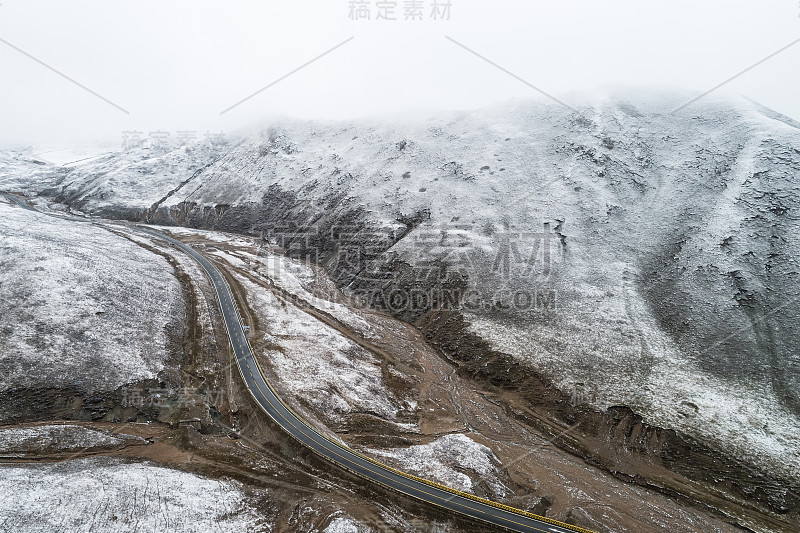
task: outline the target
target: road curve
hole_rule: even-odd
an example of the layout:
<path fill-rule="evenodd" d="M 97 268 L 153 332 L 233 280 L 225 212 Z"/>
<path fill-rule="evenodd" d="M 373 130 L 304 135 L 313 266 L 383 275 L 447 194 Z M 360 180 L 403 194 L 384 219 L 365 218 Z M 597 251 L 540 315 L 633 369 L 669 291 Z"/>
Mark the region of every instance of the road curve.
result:
<path fill-rule="evenodd" d="M 572 531 L 583 533 L 594 533 L 589 530 L 542 517 L 487 500 L 410 475 L 382 464 L 341 444 L 321 434 L 299 416 L 281 400 L 264 376 L 244 333 L 243 325 L 230 289 L 220 271 L 207 259 L 189 246 L 160 232 L 138 226 L 128 227 L 165 241 L 193 258 L 202 266 L 214 286 L 230 340 L 242 378 L 255 401 L 275 422 L 300 443 L 325 459 L 361 477 L 426 503 L 458 514 L 512 531 L 546 533 L 566 533 Z M 31 206 L 12 195 L 3 195 L 22 207 L 33 210 Z M 60 218 L 90 222 L 76 217 L 54 215 Z"/>
<path fill-rule="evenodd" d="M 434 483 L 414 477 L 381 464 L 321 434 L 295 413 L 281 400 L 265 378 L 244 333 L 242 322 L 228 284 L 215 265 L 189 246 L 155 231 L 139 229 L 168 242 L 199 262 L 210 278 L 216 291 L 226 326 L 238 365 L 246 385 L 256 401 L 267 414 L 295 439 L 324 458 L 362 477 L 433 505 L 514 531 L 529 532 L 564 533 L 568 531 L 592 533 L 588 530 L 540 517 L 456 491 Z"/>

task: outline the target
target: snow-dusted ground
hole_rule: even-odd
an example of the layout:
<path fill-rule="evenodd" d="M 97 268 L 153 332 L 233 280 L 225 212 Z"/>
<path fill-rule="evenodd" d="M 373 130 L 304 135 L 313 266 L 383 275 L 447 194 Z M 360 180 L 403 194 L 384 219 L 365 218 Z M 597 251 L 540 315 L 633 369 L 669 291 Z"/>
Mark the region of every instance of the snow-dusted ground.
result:
<path fill-rule="evenodd" d="M 312 267 L 287 257 L 268 253 L 263 253 L 257 256 L 249 255 L 250 260 L 262 266 L 256 268 L 275 282 L 281 288 L 317 309 L 325 311 L 353 329 L 363 334 L 368 338 L 372 336 L 372 327 L 364 318 L 345 305 L 315 296 L 312 291 L 312 287 L 319 278 Z"/>
<path fill-rule="evenodd" d="M 465 492 L 475 493 L 475 483 L 482 481 L 492 489 L 492 498 L 503 498 L 509 491 L 499 478 L 499 461 L 490 448 L 476 442 L 465 434 L 450 434 L 441 437 L 428 444 L 418 445 L 390 450 L 368 450 L 373 456 L 392 458 L 402 470 Z"/>
<path fill-rule="evenodd" d="M 0 149 L 0 190 L 7 192 L 20 192 L 37 191 L 50 186 L 57 181 L 59 177 L 50 163 L 26 153 L 14 152 Z"/>
<path fill-rule="evenodd" d="M 373 337 L 375 333 L 371 324 L 352 308 L 339 302 L 317 296 L 314 291 L 320 283 L 329 284 L 328 278 L 322 267 L 282 255 L 282 250 L 275 246 L 266 246 L 258 239 L 215 231 L 169 226 L 153 226 L 158 229 L 179 236 L 199 236 L 207 240 L 225 244 L 225 250 L 205 249 L 207 253 L 218 256 L 236 266 L 251 269 L 270 279 L 276 286 L 314 308 L 329 314 L 367 338 Z M 338 294 L 338 290 L 332 284 L 330 290 Z M 230 248 L 236 249 L 235 253 Z"/>
<path fill-rule="evenodd" d="M 383 533 L 389 531 L 401 531 L 409 533 L 446 533 L 452 529 L 448 522 L 441 523 L 431 522 L 427 520 L 413 518 L 406 520 L 397 517 L 393 517 L 386 520 L 380 520 L 376 522 L 365 523 L 345 516 L 340 516 L 333 519 L 327 527 L 321 533 Z"/>
<path fill-rule="evenodd" d="M 248 303 L 259 315 L 266 346 L 258 355 L 264 359 L 280 378 L 279 383 L 293 398 L 297 398 L 313 406 L 317 412 L 335 420 L 354 412 L 374 414 L 386 420 L 394 420 L 399 408 L 383 380 L 380 362 L 375 356 L 342 334 L 312 317 L 290 303 L 285 303 L 269 290 L 239 276 L 239 281 L 248 293 Z"/>
<path fill-rule="evenodd" d="M 0 317 L 0 389 L 44 387 L 49 388 L 75 387 L 86 392 L 112 390 L 126 383 L 154 377 L 162 370 L 169 355 L 167 326 L 177 324 L 181 333 L 184 312 L 181 288 L 166 260 L 125 239 L 93 225 L 70 222 L 28 211 L 0 202 Z"/>
<path fill-rule="evenodd" d="M 70 160 L 58 165 L 54 174 L 47 175 L 41 183 L 33 184 L 18 179 L 19 172 L 13 173 L 5 183 L 0 172 L 0 190 L 12 190 L 8 187 L 13 184 L 16 190 L 28 192 L 47 188 L 57 181 L 79 179 L 87 186 L 82 196 L 91 197 L 92 208 L 107 207 L 121 204 L 140 212 L 163 200 L 172 190 L 180 200 L 191 194 L 192 189 L 182 189 L 182 183 L 204 166 L 217 158 L 223 145 L 214 146 L 204 142 L 196 142 L 182 146 L 154 143 L 149 141 L 136 148 L 126 150 L 102 145 L 69 151 L 65 149 L 41 155 L 41 159 L 51 155 L 54 161 Z M 159 187 L 141 187 L 148 182 L 159 182 Z M 68 192 L 63 199 L 74 200 Z"/>
<path fill-rule="evenodd" d="M 26 453 L 34 453 L 38 451 L 53 452 L 72 452 L 81 450 L 114 447 L 129 442 L 145 443 L 144 439 L 130 435 L 112 433 L 70 424 L 61 425 L 45 425 L 21 428 L 5 427 L 0 428 L 0 455 Z"/>
<path fill-rule="evenodd" d="M 87 142 L 85 143 L 76 145 L 64 143 L 37 145 L 19 154 L 23 157 L 27 157 L 64 167 L 80 163 L 86 164 L 91 161 L 112 153 L 118 152 L 121 144 L 112 142 L 105 142 L 99 143 Z"/>
<path fill-rule="evenodd" d="M 149 531 L 192 532 L 271 531 L 271 524 L 265 524 L 247 504 L 240 484 L 232 481 L 218 481 L 148 464 L 130 464 L 108 459 L 94 458 L 47 465 L 0 466 L 0 484 L 3 494 L 0 500 L 0 530 L 27 533 L 62 531 L 111 532 L 115 533 Z"/>
<path fill-rule="evenodd" d="M 637 324 L 632 325 L 627 317 L 620 317 L 617 322 L 631 331 L 628 342 L 608 338 L 602 330 L 580 334 L 585 325 L 577 312 L 557 333 L 553 329 L 536 325 L 522 327 L 481 317 L 473 317 L 471 329 L 489 341 L 499 350 L 520 355 L 550 372 L 561 389 L 574 391 L 573 401 L 592 405 L 601 409 L 621 404 L 630 406 L 647 420 L 694 435 L 768 472 L 777 472 L 800 480 L 800 416 L 776 402 L 763 402 L 768 389 L 743 387 L 702 371 L 697 365 L 681 356 L 674 344 L 645 313 L 637 316 Z M 619 372 L 615 379 L 602 383 L 593 379 L 593 372 L 614 373 L 624 360 L 633 367 L 637 361 L 647 365 L 646 371 Z M 581 349 L 586 337 L 590 337 L 596 357 L 588 362 Z"/>
<path fill-rule="evenodd" d="M 373 529 L 349 518 L 339 517 L 331 521 L 331 522 L 322 533 L 365 533 L 374 531 Z"/>
<path fill-rule="evenodd" d="M 468 310 L 472 330 L 583 401 L 599 408 L 627 402 L 655 425 L 679 429 L 779 473 L 800 479 L 800 356 L 796 340 L 800 335 L 800 218 L 799 214 L 800 130 L 795 122 L 748 101 L 706 98 L 676 114 L 671 111 L 688 100 L 684 94 L 598 98 L 578 104 L 582 117 L 556 105 L 521 102 L 471 112 L 403 122 L 324 123 L 282 121 L 268 134 L 254 135 L 213 156 L 199 149 L 158 153 L 143 149 L 73 167 L 26 187 L 61 195 L 88 212 L 148 207 L 159 197 L 177 213 L 193 202 L 198 220 L 256 233 L 282 222 L 356 220 L 355 231 L 365 219 L 389 236 L 403 226 L 397 221 L 418 213 L 422 223 L 382 256 L 384 262 L 399 259 L 421 269 L 436 259 L 465 274 L 480 305 Z M 483 304 L 510 304 L 519 292 L 524 304 L 533 296 L 555 297 L 556 309 L 483 309 Z M 181 186 L 201 164 L 215 162 Z"/>

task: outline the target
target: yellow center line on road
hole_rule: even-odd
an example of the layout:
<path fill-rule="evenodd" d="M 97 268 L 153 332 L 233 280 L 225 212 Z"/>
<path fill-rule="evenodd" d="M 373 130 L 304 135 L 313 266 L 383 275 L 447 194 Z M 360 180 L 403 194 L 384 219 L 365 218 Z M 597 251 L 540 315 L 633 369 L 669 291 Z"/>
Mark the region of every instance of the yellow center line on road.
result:
<path fill-rule="evenodd" d="M 377 476 L 393 483 L 421 493 L 441 501 L 445 502 L 479 513 L 525 528 L 544 533 L 551 533 L 547 530 L 544 530 L 503 517 L 499 516 L 493 516 L 485 510 L 475 508 L 460 502 L 454 501 L 426 491 L 421 488 L 412 486 L 372 469 L 368 466 L 357 462 L 350 458 L 344 456 L 326 445 L 327 441 L 322 442 L 311 436 L 293 423 L 273 404 L 261 388 L 248 363 L 248 372 L 258 390 L 261 394 L 263 398 L 278 415 L 288 424 L 307 439 L 354 467 L 360 468 Z M 256 397 L 257 402 L 269 417 L 274 418 L 258 399 Z M 420 498 L 402 490 L 393 487 L 394 489 L 404 493 L 412 497 Z M 447 509 L 447 507 L 428 500 L 428 502 L 439 507 Z M 254 355 L 251 350 L 249 355 L 255 359 Z M 491 509 L 497 509 L 490 506 Z"/>
<path fill-rule="evenodd" d="M 262 396 L 277 413 L 290 425 L 297 431 L 316 444 L 350 464 L 365 470 L 375 475 L 403 486 L 409 489 L 414 490 L 432 497 L 444 502 L 448 502 L 453 505 L 457 505 L 475 512 L 488 514 L 486 511 L 477 509 L 451 499 L 449 500 L 440 496 L 412 486 L 375 471 L 365 465 L 362 465 L 344 456 L 329 448 L 323 443 L 310 436 L 301 429 L 296 426 L 284 415 L 275 406 L 264 393 L 259 385 L 257 380 L 254 377 L 254 383 Z M 544 533 L 549 533 L 549 530 L 544 530 L 506 518 L 499 516 L 492 517 L 498 519 L 520 526 Z M 433 502 L 428 502 L 440 507 L 444 507 Z M 413 497 L 413 495 L 406 493 L 407 494 Z"/>
<path fill-rule="evenodd" d="M 293 423 L 265 394 L 253 373 L 248 361 L 237 360 L 239 369 L 243 371 L 242 362 L 246 364 L 249 374 L 262 397 L 277 414 L 288 424 L 307 439 L 332 455 L 321 454 L 334 463 L 345 466 L 330 456 L 339 457 L 357 471 L 360 469 L 391 482 L 390 485 L 365 475 L 368 479 L 392 489 L 446 510 L 459 512 L 452 508 L 448 507 L 398 488 L 397 486 L 403 486 L 419 494 L 424 494 L 442 502 L 447 502 L 451 506 L 455 506 L 472 511 L 474 513 L 460 512 L 473 518 L 490 522 L 500 520 L 526 529 L 544 533 L 553 532 L 554 528 L 587 533 L 594 533 L 589 530 L 543 517 L 532 516 L 528 513 L 477 497 L 468 493 L 464 493 L 411 475 L 381 464 L 370 458 L 352 450 L 341 444 L 319 433 L 281 401 L 266 379 L 248 343 L 248 350 L 244 350 L 241 344 L 243 332 L 238 335 L 234 335 L 233 326 L 224 316 L 231 341 L 236 336 L 239 347 L 245 356 L 251 356 L 259 370 L 258 374 L 261 380 L 286 412 L 296 419 L 300 425 L 311 432 L 323 441 L 318 440 Z M 210 274 L 215 286 L 218 298 L 222 304 L 222 296 L 220 286 L 228 289 L 225 305 L 229 312 L 233 299 L 226 281 L 219 276 L 217 269 L 202 256 L 180 243 L 180 247 L 200 262 L 206 271 Z M 524 524 L 501 516 L 490 514 L 491 510 L 496 511 L 502 511 L 509 514 L 522 516 L 548 526 L 548 530 L 540 529 L 532 525 Z M 350 455 L 372 464 L 389 474 L 394 474 L 394 478 L 383 473 L 373 470 L 367 466 L 342 455 L 327 445 L 332 445 Z M 417 486 L 413 486 L 397 480 L 396 478 L 406 479 L 424 486 L 429 486 L 450 496 L 446 499 L 440 495 L 428 492 Z M 265 413 L 281 425 L 280 421 L 276 419 L 256 397 L 252 389 L 248 385 L 248 390 Z M 475 508 L 453 499 L 453 497 L 468 501 L 474 500 L 489 509 Z M 296 435 L 291 435 L 299 439 Z"/>

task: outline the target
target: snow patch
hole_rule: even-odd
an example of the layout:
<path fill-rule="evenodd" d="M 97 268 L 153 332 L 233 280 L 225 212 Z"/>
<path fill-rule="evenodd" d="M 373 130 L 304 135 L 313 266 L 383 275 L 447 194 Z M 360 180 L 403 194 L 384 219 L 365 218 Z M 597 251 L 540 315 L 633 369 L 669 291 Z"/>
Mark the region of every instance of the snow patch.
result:
<path fill-rule="evenodd" d="M 119 434 L 119 435 L 80 426 L 66 424 L 68 425 L 47 425 L 22 428 L 0 428 L 0 454 L 33 453 L 38 450 L 66 452 L 86 449 L 115 447 L 130 442 L 146 443 L 144 439 L 129 435 Z"/>
<path fill-rule="evenodd" d="M 182 472 L 148 464 L 128 464 L 115 460 L 95 458 L 48 465 L 0 466 L 0 481 L 4 494 L 0 501 L 0 524 L 13 525 L 13 530 L 22 533 L 44 533 L 54 531 L 88 531 L 118 533 L 140 531 L 170 531 L 178 533 L 201 532 L 225 532 L 233 530 L 270 530 L 246 503 L 241 484 L 233 481 L 217 481 Z"/>
<path fill-rule="evenodd" d="M 400 465 L 400 469 L 464 492 L 475 493 L 475 486 L 481 482 L 486 483 L 494 493 L 493 497 L 502 498 L 511 491 L 499 480 L 499 461 L 490 448 L 476 442 L 465 434 L 449 434 L 427 444 L 389 450 L 368 449 L 369 454 L 392 459 Z"/>

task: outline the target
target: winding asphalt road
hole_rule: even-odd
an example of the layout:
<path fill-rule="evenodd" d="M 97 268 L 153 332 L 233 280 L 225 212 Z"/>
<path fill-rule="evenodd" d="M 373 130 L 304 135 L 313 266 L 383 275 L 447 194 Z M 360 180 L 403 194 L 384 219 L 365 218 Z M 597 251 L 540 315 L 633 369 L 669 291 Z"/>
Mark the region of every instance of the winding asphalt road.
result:
<path fill-rule="evenodd" d="M 361 477 L 437 507 L 506 529 L 519 532 L 562 533 L 577 531 L 581 533 L 593 533 L 588 530 L 541 517 L 470 495 L 396 470 L 375 461 L 321 434 L 284 404 L 264 377 L 246 337 L 240 317 L 229 286 L 220 272 L 209 260 L 189 246 L 160 232 L 138 226 L 129 226 L 130 228 L 168 242 L 196 260 L 209 276 L 216 291 L 228 333 L 242 377 L 256 402 L 273 420 L 299 442 L 325 459 Z M 31 206 L 12 195 L 4 195 L 23 208 L 34 210 Z M 81 220 L 76 217 L 53 215 L 74 220 Z"/>

